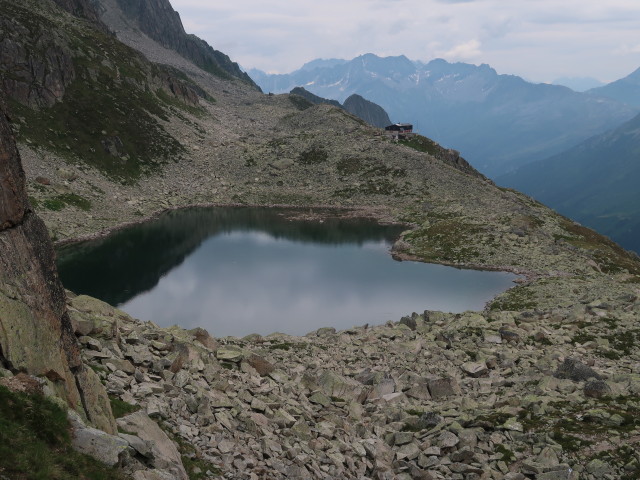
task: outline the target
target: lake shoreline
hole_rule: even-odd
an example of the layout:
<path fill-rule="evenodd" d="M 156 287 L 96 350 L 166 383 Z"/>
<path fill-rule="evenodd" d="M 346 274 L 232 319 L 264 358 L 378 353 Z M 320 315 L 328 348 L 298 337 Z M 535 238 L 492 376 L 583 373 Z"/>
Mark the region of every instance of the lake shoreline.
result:
<path fill-rule="evenodd" d="M 306 214 L 286 216 L 287 220 L 300 220 L 321 222 L 329 218 L 352 219 L 369 219 L 374 220 L 381 225 L 389 225 L 406 226 L 408 231 L 415 229 L 417 225 L 396 220 L 393 216 L 379 208 L 362 206 L 351 207 L 330 205 L 315 205 L 303 206 L 288 204 L 257 204 L 235 203 L 195 203 L 193 204 L 175 206 L 158 210 L 137 220 L 120 223 L 94 233 L 68 238 L 54 242 L 54 248 L 58 248 L 108 237 L 115 233 L 137 225 L 142 225 L 157 219 L 170 212 L 200 208 L 257 208 L 291 210 L 293 212 L 310 211 Z M 525 285 L 545 277 L 562 276 L 562 274 L 542 273 L 520 267 L 505 265 L 485 265 L 468 262 L 455 263 L 436 259 L 426 260 L 418 256 L 399 251 L 394 251 L 394 245 L 403 238 L 401 234 L 387 252 L 397 261 L 411 261 L 479 271 L 490 271 L 512 273 L 524 278 L 513 280 L 520 285 Z M 492 302 L 487 302 L 487 306 Z"/>
<path fill-rule="evenodd" d="M 514 273 L 462 268 L 412 261 L 398 261 L 392 246 L 404 227 L 391 224 L 384 225 L 350 211 L 220 207 L 176 210 L 153 221 L 115 232 L 113 236 L 60 248 L 58 258 L 59 275 L 66 287 L 76 293 L 93 296 L 114 305 L 135 317 L 168 325 L 180 317 L 183 328 L 203 327 L 235 336 L 256 332 L 266 334 L 279 331 L 298 336 L 324 326 L 342 329 L 364 324 L 376 325 L 402 317 L 413 311 L 436 310 L 455 313 L 483 310 L 488 302 L 514 285 L 517 278 Z M 235 319 L 230 324 L 223 319 Z"/>

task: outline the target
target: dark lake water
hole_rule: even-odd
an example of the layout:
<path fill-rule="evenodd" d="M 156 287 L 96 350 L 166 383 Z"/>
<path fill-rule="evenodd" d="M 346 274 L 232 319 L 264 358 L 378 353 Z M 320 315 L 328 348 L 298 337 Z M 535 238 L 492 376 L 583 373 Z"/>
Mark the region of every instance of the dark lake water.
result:
<path fill-rule="evenodd" d="M 368 220 L 327 219 L 323 223 L 286 219 L 284 213 L 293 211 L 261 208 L 220 208 L 184 209 L 170 212 L 151 222 L 126 229 L 100 240 L 67 246 L 58 251 L 59 272 L 65 287 L 79 294 L 88 294 L 113 304 L 137 318 L 152 321 L 161 326 L 179 325 L 185 328 L 204 327 L 214 336 L 243 336 L 250 333 L 267 334 L 277 332 L 299 335 L 327 326 L 343 329 L 366 324 L 375 325 L 426 309 L 456 312 L 481 309 L 494 296 L 510 287 L 516 276 L 510 273 L 475 271 L 415 262 L 397 262 L 389 254 L 389 248 L 401 230 L 396 226 L 383 226 Z"/>

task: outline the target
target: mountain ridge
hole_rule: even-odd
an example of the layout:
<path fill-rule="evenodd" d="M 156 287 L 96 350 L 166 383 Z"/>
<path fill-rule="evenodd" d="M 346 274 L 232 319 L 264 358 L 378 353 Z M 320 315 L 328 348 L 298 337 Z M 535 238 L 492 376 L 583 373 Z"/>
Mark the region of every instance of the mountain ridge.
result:
<path fill-rule="evenodd" d="M 497 179 L 498 183 L 517 188 L 569 216 L 609 236 L 627 248 L 640 252 L 640 191 L 637 187 L 640 181 L 640 114 L 617 128 L 593 137 L 570 149 L 557 155 L 523 167 L 511 174 Z"/>
<path fill-rule="evenodd" d="M 599 95 L 614 99 L 634 106 L 640 106 L 640 67 L 633 72 L 623 78 L 610 83 L 606 85 L 588 90 L 588 93 L 595 95 Z"/>
<path fill-rule="evenodd" d="M 346 62 L 309 70 L 301 69 L 285 75 L 254 74 L 256 82 L 266 91 L 280 92 L 289 91 L 296 86 L 301 86 L 322 97 L 342 101 L 352 93 L 357 93 L 383 107 L 389 114 L 392 121 L 413 123 L 417 131 L 425 134 L 442 144 L 459 150 L 474 166 L 490 176 L 495 176 L 516 168 L 520 165 L 557 153 L 593 135 L 614 127 L 631 118 L 638 110 L 611 100 L 584 93 L 577 93 L 566 87 L 546 84 L 532 84 L 514 75 L 500 75 L 487 64 L 478 66 L 436 59 L 427 63 L 410 61 L 406 56 L 380 58 L 372 54 L 365 54 Z"/>
<path fill-rule="evenodd" d="M 109 21 L 103 16 L 108 12 L 118 8 L 127 20 L 138 30 L 164 47 L 174 50 L 207 72 L 223 78 L 237 78 L 250 85 L 259 88 L 242 69 L 225 54 L 213 48 L 206 42 L 195 35 L 187 34 L 183 26 L 179 13 L 175 11 L 168 0 L 108 0 L 97 3 L 102 22 Z M 112 25 L 112 29 L 118 34 L 119 25 Z"/>
<path fill-rule="evenodd" d="M 381 128 L 383 128 L 391 124 L 391 121 L 382 107 L 356 94 L 351 94 L 342 105 L 339 101 L 325 99 L 315 95 L 302 87 L 296 87 L 288 93 L 300 96 L 315 104 L 327 104 L 342 108 L 371 125 Z"/>

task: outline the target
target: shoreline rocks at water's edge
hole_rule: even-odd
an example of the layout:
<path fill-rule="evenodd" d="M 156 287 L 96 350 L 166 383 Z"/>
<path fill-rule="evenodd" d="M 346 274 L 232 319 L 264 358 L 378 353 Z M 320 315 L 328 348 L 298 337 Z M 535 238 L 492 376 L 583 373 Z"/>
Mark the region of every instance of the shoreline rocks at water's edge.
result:
<path fill-rule="evenodd" d="M 625 445 L 638 443 L 640 424 L 630 416 L 640 413 L 640 376 L 636 373 L 640 358 L 636 346 L 613 361 L 601 341 L 578 342 L 579 325 L 597 325 L 604 312 L 617 320 L 619 328 L 631 328 L 640 310 L 639 299 L 629 299 L 622 311 L 606 311 L 592 304 L 554 312 L 509 312 L 450 314 L 430 311 L 377 327 L 359 327 L 340 332 L 326 327 L 301 338 L 284 335 L 213 338 L 202 329 L 160 328 L 150 322 L 140 322 L 98 300 L 81 296 L 70 299 L 69 306 L 86 362 L 96 368 L 110 395 L 139 406 L 174 436 L 193 446 L 191 454 L 210 466 L 208 478 L 418 478 L 539 479 L 568 478 L 603 479 L 640 471 L 638 455 L 630 451 L 622 462 Z M 607 396 L 591 394 L 603 390 Z M 595 379 L 604 384 L 594 388 Z"/>

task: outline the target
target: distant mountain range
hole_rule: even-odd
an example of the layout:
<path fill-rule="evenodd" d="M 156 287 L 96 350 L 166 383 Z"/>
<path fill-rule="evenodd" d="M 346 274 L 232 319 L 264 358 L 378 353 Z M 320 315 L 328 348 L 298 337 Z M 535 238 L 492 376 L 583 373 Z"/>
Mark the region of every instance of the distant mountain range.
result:
<path fill-rule="evenodd" d="M 579 93 L 562 86 L 530 83 L 517 76 L 499 74 L 487 64 L 478 66 L 462 63 L 449 63 L 440 58 L 426 63 L 412 61 L 404 56 L 382 58 L 372 54 L 366 54 L 349 61 L 336 59 L 312 61 L 290 74 L 272 75 L 256 70 L 249 70 L 249 75 L 266 92 L 283 93 L 300 86 L 321 97 L 343 101 L 352 94 L 356 93 L 378 104 L 388 112 L 393 122 L 412 122 L 416 130 L 444 145 L 459 150 L 470 163 L 487 175 L 495 177 L 514 170 L 520 166 L 561 152 L 592 136 L 616 127 L 640 112 L 640 106 L 627 104 L 620 100 L 604 97 L 609 91 Z"/>
<path fill-rule="evenodd" d="M 600 87 L 606 84 L 594 78 L 588 77 L 562 77 L 555 80 L 551 83 L 555 85 L 560 85 L 568 87 L 577 92 L 583 92 L 595 88 Z"/>
<path fill-rule="evenodd" d="M 612 238 L 624 247 L 640 252 L 640 170 L 640 114 L 617 128 L 593 137 L 575 147 L 547 159 L 523 166 L 515 172 L 496 179 L 498 183 L 521 190 L 562 213 Z"/>

